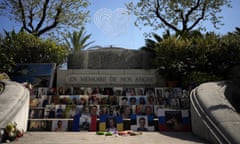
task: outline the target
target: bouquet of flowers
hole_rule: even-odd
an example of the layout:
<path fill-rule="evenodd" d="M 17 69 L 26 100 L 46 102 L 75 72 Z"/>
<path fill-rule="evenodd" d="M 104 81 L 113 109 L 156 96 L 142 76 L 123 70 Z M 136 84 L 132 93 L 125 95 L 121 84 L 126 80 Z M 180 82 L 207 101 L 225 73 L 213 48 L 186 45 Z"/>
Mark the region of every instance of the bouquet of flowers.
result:
<path fill-rule="evenodd" d="M 23 135 L 23 129 L 22 131 L 18 129 L 17 128 L 17 123 L 13 122 L 15 123 L 11 123 L 7 124 L 7 126 L 6 127 L 1 129 L 0 134 L 0 143 L 3 142 L 3 143 L 13 141 L 17 138 L 20 137 L 24 136 Z"/>

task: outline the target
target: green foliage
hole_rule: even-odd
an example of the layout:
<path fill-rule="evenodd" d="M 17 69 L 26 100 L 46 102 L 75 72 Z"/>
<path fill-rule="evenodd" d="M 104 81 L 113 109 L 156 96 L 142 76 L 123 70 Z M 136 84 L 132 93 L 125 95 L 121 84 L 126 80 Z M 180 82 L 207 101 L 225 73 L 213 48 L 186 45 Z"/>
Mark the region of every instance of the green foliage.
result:
<path fill-rule="evenodd" d="M 161 28 L 167 29 L 171 29 L 177 33 L 183 33 L 191 31 L 197 28 L 201 30 L 205 28 L 199 24 L 201 23 L 199 22 L 208 20 L 211 21 L 215 28 L 218 28 L 218 24 L 222 24 L 220 20 L 222 17 L 217 14 L 221 11 L 222 6 L 226 6 L 230 7 L 230 0 L 140 0 L 136 3 L 132 2 L 127 3 L 126 6 L 130 12 L 132 12 L 137 18 L 135 22 L 136 26 L 142 27 L 148 26 L 153 27 L 154 32 L 155 31 Z"/>
<path fill-rule="evenodd" d="M 93 41 L 87 43 L 88 39 L 89 40 L 91 36 L 91 34 L 86 34 L 85 29 L 86 28 L 82 27 L 79 32 L 74 31 L 72 34 L 70 32 L 64 37 L 67 47 L 70 48 L 70 51 L 75 52 L 82 50 L 86 48 L 93 43 L 95 42 Z"/>
<path fill-rule="evenodd" d="M 196 71 L 192 71 L 194 72 L 191 72 L 187 75 L 186 76 L 183 80 L 184 80 L 184 83 L 182 84 L 186 85 L 191 84 L 189 83 L 196 85 L 198 85 L 205 82 L 213 81 L 217 81 L 221 80 L 221 77 L 217 76 L 216 75 L 204 72 Z"/>
<path fill-rule="evenodd" d="M 65 46 L 59 45 L 55 42 L 49 39 L 44 40 L 27 33 L 24 32 L 16 33 L 14 31 L 10 32 L 6 32 L 6 34 L 5 38 L 2 38 L 1 41 L 0 49 L 1 53 L 0 61 L 5 63 L 1 63 L 2 65 L 3 71 L 7 72 L 11 72 L 12 68 L 13 65 L 17 63 L 55 63 L 58 65 L 60 65 L 64 63 L 68 54 L 68 50 Z M 12 62 L 13 63 L 8 63 L 8 62 Z"/>
<path fill-rule="evenodd" d="M 156 46 L 157 55 L 156 60 L 156 64 L 159 69 L 159 73 L 164 76 L 165 79 L 170 80 L 181 80 L 182 75 L 185 73 L 186 65 L 185 63 L 189 61 L 190 47 L 191 43 L 192 42 L 187 39 L 182 39 L 175 36 L 170 36 L 158 44 Z"/>
<path fill-rule="evenodd" d="M 12 67 L 16 64 L 15 63 L 13 59 L 13 55 L 9 52 L 9 50 L 3 48 L 4 42 L 4 38 L 2 35 L 0 38 L 0 72 L 4 72 L 8 73 L 12 71 Z"/>
<path fill-rule="evenodd" d="M 64 29 L 67 30 L 70 28 L 79 28 L 88 21 L 89 13 L 87 8 L 90 4 L 88 0 L 33 0 L 2 0 L 0 3 L 0 15 L 4 15 L 9 16 L 10 20 L 13 20 L 21 24 L 22 28 L 29 33 L 38 36 L 51 31 L 53 33 Z"/>
<path fill-rule="evenodd" d="M 182 83 L 192 82 L 199 83 L 208 81 L 225 79 L 229 69 L 235 66 L 240 64 L 240 41 L 239 43 L 240 35 L 240 29 L 237 28 L 235 32 L 222 36 L 217 35 L 213 33 L 208 33 L 204 35 L 200 34 L 197 32 L 191 32 L 187 35 L 177 36 L 173 35 L 168 37 L 163 38 L 162 41 L 156 42 L 150 45 L 145 46 L 151 46 L 151 49 L 155 49 L 156 54 L 155 63 L 160 75 L 161 75 L 167 80 L 176 80 L 184 82 Z"/>

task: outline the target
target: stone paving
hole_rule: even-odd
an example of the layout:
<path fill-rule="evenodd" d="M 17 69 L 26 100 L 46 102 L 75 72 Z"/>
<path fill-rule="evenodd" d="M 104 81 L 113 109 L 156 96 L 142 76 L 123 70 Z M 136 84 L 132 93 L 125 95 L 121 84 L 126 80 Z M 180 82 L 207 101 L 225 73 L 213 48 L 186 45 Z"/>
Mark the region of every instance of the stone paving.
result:
<path fill-rule="evenodd" d="M 24 136 L 11 143 L 18 144 L 207 144 L 208 142 L 199 138 L 195 136 L 190 132 L 165 132 L 161 133 L 155 132 L 145 132 L 141 135 L 135 136 L 110 136 L 98 135 L 97 136 L 95 132 L 27 132 Z"/>

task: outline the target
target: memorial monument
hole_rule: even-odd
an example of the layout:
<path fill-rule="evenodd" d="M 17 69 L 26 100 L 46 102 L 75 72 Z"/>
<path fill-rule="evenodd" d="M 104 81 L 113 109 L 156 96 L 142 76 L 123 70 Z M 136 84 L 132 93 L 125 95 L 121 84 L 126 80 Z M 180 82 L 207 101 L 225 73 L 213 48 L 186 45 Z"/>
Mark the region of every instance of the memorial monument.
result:
<path fill-rule="evenodd" d="M 109 47 L 111 48 L 99 48 L 86 50 L 71 54 L 68 59 L 68 70 L 58 70 L 57 75 L 57 87 L 76 87 L 81 86 L 98 87 L 119 86 L 123 86 L 145 87 L 149 87 L 164 86 L 164 81 L 156 75 L 156 70 L 153 64 L 153 54 L 149 52 L 142 50 L 133 50 L 121 48 Z"/>

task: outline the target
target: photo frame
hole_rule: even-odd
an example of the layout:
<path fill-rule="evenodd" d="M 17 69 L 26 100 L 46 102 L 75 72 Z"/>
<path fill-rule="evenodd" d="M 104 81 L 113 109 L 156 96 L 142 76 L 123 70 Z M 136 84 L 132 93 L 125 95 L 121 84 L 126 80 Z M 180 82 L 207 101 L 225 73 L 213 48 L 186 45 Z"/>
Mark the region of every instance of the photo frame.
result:
<path fill-rule="evenodd" d="M 188 110 L 183 110 L 165 109 L 161 109 L 161 111 L 159 113 L 159 130 L 162 131 L 172 131 L 176 132 L 191 131 L 191 124 L 190 111 Z"/>
<path fill-rule="evenodd" d="M 44 109 L 44 118 L 55 118 L 55 116 L 56 106 L 51 104 L 52 105 L 46 105 Z"/>
<path fill-rule="evenodd" d="M 82 116 L 81 114 L 79 121 L 80 131 L 89 131 L 91 123 L 91 117 L 89 115 L 83 114 Z"/>
<path fill-rule="evenodd" d="M 29 112 L 29 117 L 30 119 L 39 118 L 44 118 L 44 108 L 33 108 L 35 109 L 30 109 Z"/>
<path fill-rule="evenodd" d="M 130 128 L 131 130 L 136 131 L 154 131 L 155 129 L 154 125 L 151 125 L 150 122 L 150 118 L 149 120 L 148 116 L 144 115 L 136 115 L 134 118 L 133 116 L 131 120 L 132 122 Z"/>
<path fill-rule="evenodd" d="M 52 120 L 52 131 L 59 132 L 67 131 L 68 129 L 68 120 L 58 119 L 54 120 Z"/>
<path fill-rule="evenodd" d="M 123 96 L 123 88 L 121 87 L 113 87 L 113 95 L 116 96 Z"/>
<path fill-rule="evenodd" d="M 135 88 L 136 94 L 136 96 L 143 96 L 144 94 L 144 88 Z"/>
<path fill-rule="evenodd" d="M 126 88 L 124 89 L 126 96 L 136 96 L 135 88 L 130 87 L 132 88 Z"/>
<path fill-rule="evenodd" d="M 28 131 L 51 131 L 51 121 L 47 120 L 30 120 L 28 124 Z"/>
<path fill-rule="evenodd" d="M 58 104 L 57 106 L 56 104 L 55 113 L 55 117 L 58 118 L 65 118 L 65 113 L 66 105 L 64 104 Z"/>

